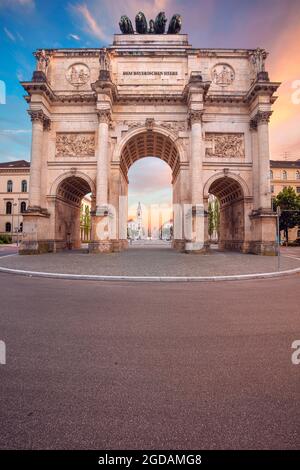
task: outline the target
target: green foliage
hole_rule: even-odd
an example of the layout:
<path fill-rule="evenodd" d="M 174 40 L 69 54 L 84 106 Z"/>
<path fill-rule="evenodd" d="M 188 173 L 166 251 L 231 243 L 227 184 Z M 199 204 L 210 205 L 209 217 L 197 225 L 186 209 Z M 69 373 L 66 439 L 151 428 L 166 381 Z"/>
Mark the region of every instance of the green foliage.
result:
<path fill-rule="evenodd" d="M 220 215 L 220 207 L 218 199 L 216 199 L 216 198 L 209 202 L 208 207 L 208 233 L 210 237 L 216 232 L 219 236 Z"/>
<path fill-rule="evenodd" d="M 12 237 L 10 235 L 6 234 L 0 234 L 0 244 L 8 244 L 12 243 Z"/>
<path fill-rule="evenodd" d="M 220 204 L 218 199 L 215 199 L 214 204 L 214 226 L 219 238 L 220 222 Z"/>
<path fill-rule="evenodd" d="M 210 237 L 213 235 L 214 227 L 214 213 L 213 209 L 212 204 L 213 203 L 209 202 L 208 207 L 208 233 Z"/>
<path fill-rule="evenodd" d="M 281 213 L 279 221 L 279 227 L 280 231 L 284 231 L 285 237 L 288 244 L 288 230 L 300 224 L 300 197 L 290 185 L 289 187 L 285 188 L 274 198 L 273 202 L 273 206 L 274 210 L 277 210 L 277 207 L 280 207 Z"/>

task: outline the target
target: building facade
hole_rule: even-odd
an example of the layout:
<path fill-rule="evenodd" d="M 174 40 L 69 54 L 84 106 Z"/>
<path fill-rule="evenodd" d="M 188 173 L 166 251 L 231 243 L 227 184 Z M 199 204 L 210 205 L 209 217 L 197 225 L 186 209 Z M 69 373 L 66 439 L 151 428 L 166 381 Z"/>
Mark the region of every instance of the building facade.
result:
<path fill-rule="evenodd" d="M 30 168 L 30 163 L 24 160 L 0 163 L 0 234 L 5 234 L 12 237 L 12 241 L 16 242 L 21 235 L 23 228 L 23 216 L 28 207 L 29 184 Z"/>
<path fill-rule="evenodd" d="M 274 197 L 286 187 L 291 186 L 299 196 L 300 194 L 300 160 L 270 160 L 270 168 L 271 190 L 272 197 Z M 300 238 L 300 230 L 299 226 L 289 230 L 289 241 L 295 240 L 296 238 Z"/>
<path fill-rule="evenodd" d="M 203 252 L 208 245 L 207 212 L 209 193 L 214 194 L 221 202 L 219 247 L 260 254 L 274 254 L 276 247 L 276 220 L 271 208 L 268 124 L 279 83 L 271 82 L 265 68 L 266 51 L 262 50 L 192 48 L 186 34 L 116 34 L 112 45 L 105 49 L 56 49 L 36 51 L 37 67 L 31 81 L 21 83 L 26 91 L 32 125 L 31 180 L 28 209 L 24 221 L 24 233 L 21 248 L 21 253 L 35 253 L 64 249 L 70 233 L 74 247 L 79 245 L 80 201 L 88 193 L 92 193 L 92 239 L 88 249 L 92 252 L 121 250 L 127 246 L 127 208 L 128 170 L 135 161 L 146 156 L 155 156 L 169 163 L 173 173 L 174 234 L 173 245 L 176 249 L 189 252 Z"/>

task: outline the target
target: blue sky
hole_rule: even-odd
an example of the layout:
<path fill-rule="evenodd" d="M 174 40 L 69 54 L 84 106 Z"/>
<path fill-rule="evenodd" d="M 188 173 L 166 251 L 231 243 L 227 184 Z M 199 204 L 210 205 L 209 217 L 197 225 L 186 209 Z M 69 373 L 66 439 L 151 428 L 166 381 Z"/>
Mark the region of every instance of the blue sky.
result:
<path fill-rule="evenodd" d="M 155 17 L 159 11 L 164 10 L 168 18 L 174 13 L 180 13 L 183 17 L 183 32 L 188 32 L 190 42 L 196 47 L 220 47 L 253 48 L 258 46 L 266 48 L 270 53 L 267 67 L 273 80 L 278 80 L 284 82 L 279 91 L 280 96 L 274 107 L 275 112 L 271 122 L 271 149 L 273 158 L 280 158 L 284 151 L 300 159 L 300 106 L 291 103 L 291 91 L 292 81 L 300 79 L 299 51 L 300 37 L 300 0 L 294 0 L 127 0 L 70 0 L 66 1 L 52 0 L 0 0 L 0 79 L 6 84 L 6 104 L 0 104 L 0 161 L 30 158 L 30 141 L 31 123 L 26 111 L 27 105 L 23 97 L 24 91 L 18 81 L 30 79 L 35 65 L 33 51 L 38 48 L 99 47 L 112 43 L 112 34 L 118 31 L 118 23 L 120 15 L 127 14 L 133 20 L 136 13 L 140 10 L 144 11 L 148 19 Z M 169 180 L 167 172 L 165 182 Z"/>

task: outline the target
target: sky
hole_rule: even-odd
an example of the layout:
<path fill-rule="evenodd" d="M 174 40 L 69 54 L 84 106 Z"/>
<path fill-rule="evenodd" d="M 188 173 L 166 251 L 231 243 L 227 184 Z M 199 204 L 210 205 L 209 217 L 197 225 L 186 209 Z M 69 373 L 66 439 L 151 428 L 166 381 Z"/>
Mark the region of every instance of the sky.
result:
<path fill-rule="evenodd" d="M 118 22 L 121 15 L 126 14 L 134 20 L 135 14 L 140 10 L 144 11 L 148 19 L 155 17 L 159 11 L 165 11 L 168 19 L 175 13 L 181 14 L 183 18 L 182 32 L 189 34 L 189 41 L 195 47 L 254 48 L 263 46 L 269 53 L 266 67 L 272 81 L 282 81 L 270 125 L 270 147 L 272 159 L 289 158 L 300 158 L 300 0 L 82 0 L 0 0 L 0 103 L 3 103 L 3 83 L 6 89 L 6 104 L 0 104 L 0 161 L 30 159 L 31 122 L 26 112 L 27 105 L 23 97 L 25 93 L 18 81 L 31 79 L 35 63 L 32 53 L 36 48 L 102 47 L 111 44 L 113 33 L 118 32 Z M 167 200 L 170 195 L 170 170 L 163 162 L 146 159 L 134 164 L 129 175 L 131 196 L 136 200 L 143 198 L 146 204 Z M 152 173 L 163 175 L 153 182 Z"/>

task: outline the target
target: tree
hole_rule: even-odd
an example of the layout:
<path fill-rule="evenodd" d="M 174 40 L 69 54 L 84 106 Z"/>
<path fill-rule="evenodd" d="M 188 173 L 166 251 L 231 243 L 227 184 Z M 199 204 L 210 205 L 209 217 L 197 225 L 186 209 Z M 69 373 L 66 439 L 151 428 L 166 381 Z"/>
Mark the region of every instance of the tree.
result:
<path fill-rule="evenodd" d="M 217 234 L 218 239 L 219 239 L 220 225 L 220 204 L 218 199 L 216 198 L 215 197 L 214 204 L 214 228 Z"/>
<path fill-rule="evenodd" d="M 213 235 L 215 239 L 216 235 L 219 238 L 220 213 L 220 207 L 218 199 L 214 197 L 209 203 L 208 206 L 208 233 L 210 237 L 210 239 Z"/>
<path fill-rule="evenodd" d="M 300 197 L 290 185 L 289 187 L 285 188 L 274 198 L 273 202 L 273 206 L 274 210 L 277 210 L 277 207 L 280 207 L 281 212 L 279 220 L 279 230 L 284 232 L 287 245 L 288 243 L 288 230 L 300 224 Z"/>
<path fill-rule="evenodd" d="M 213 235 L 214 229 L 214 214 L 213 207 L 211 202 L 209 202 L 208 207 L 208 233 L 210 237 Z"/>

